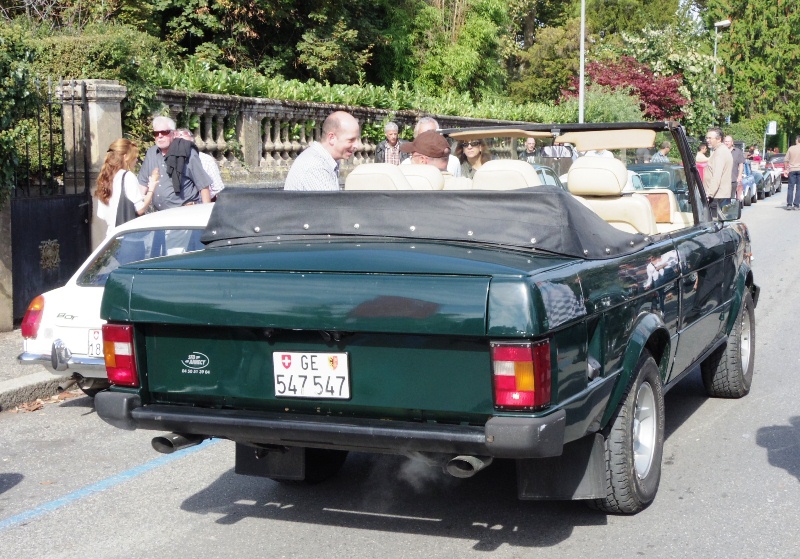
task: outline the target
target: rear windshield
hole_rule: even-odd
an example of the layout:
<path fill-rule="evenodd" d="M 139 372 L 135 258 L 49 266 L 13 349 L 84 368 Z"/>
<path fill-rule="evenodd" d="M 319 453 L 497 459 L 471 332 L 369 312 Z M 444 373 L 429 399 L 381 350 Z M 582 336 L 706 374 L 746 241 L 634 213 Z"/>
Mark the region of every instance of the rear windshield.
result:
<path fill-rule="evenodd" d="M 179 254 L 203 249 L 204 245 L 200 241 L 204 229 L 161 229 L 157 230 L 144 230 L 121 233 L 108 242 L 104 248 L 78 278 L 77 284 L 81 286 L 104 286 L 110 273 L 120 266 L 133 262 L 162 256 Z"/>

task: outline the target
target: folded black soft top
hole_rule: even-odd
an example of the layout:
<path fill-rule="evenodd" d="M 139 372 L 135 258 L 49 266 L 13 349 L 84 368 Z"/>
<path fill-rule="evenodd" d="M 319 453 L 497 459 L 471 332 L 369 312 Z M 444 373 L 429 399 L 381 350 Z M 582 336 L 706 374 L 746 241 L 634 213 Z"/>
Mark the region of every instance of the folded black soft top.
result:
<path fill-rule="evenodd" d="M 567 192 L 555 187 L 539 186 L 530 189 L 509 191 L 390 191 L 294 192 L 248 189 L 224 189 L 216 203 L 202 241 L 212 247 L 311 236 L 336 236 L 383 237 L 485 243 L 541 250 L 584 259 L 606 259 L 638 251 L 651 241 L 644 234 L 631 234 L 615 229 Z"/>

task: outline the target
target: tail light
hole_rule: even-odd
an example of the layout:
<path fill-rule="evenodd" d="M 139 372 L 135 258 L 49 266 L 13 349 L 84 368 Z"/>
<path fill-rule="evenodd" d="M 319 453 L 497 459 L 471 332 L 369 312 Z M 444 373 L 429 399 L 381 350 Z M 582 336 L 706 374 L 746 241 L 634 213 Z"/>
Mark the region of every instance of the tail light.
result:
<path fill-rule="evenodd" d="M 551 398 L 550 340 L 536 343 L 524 342 L 494 342 L 490 343 L 493 371 L 494 403 L 498 409 L 521 409 L 531 410 L 549 405 Z"/>
<path fill-rule="evenodd" d="M 32 300 L 24 316 L 21 326 L 22 337 L 26 339 L 36 338 L 38 334 L 38 330 L 41 322 L 45 301 L 43 296 L 39 295 Z"/>
<path fill-rule="evenodd" d="M 133 347 L 133 326 L 106 324 L 102 326 L 104 359 L 109 380 L 113 385 L 139 387 L 139 379 Z"/>

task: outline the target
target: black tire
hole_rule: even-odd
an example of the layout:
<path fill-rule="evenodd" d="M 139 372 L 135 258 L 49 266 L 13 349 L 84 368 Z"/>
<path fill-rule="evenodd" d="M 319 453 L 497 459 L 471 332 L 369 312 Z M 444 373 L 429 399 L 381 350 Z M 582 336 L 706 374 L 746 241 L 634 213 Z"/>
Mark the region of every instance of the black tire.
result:
<path fill-rule="evenodd" d="M 754 368 L 755 336 L 755 329 L 754 306 L 750 292 L 745 292 L 739 312 L 728 339 L 727 345 L 716 352 L 702 363 L 701 369 L 703 380 L 707 392 L 711 397 L 732 398 L 739 398 L 749 393 L 751 386 Z"/>
<path fill-rule="evenodd" d="M 606 480 L 606 496 L 588 503 L 594 508 L 610 513 L 634 514 L 646 508 L 655 498 L 660 481 L 664 438 L 664 408 L 663 391 L 658 366 L 646 350 L 641 356 L 627 392 L 608 428 L 605 440 Z"/>
<path fill-rule="evenodd" d="M 764 191 L 763 190 L 758 192 L 757 193 L 757 198 L 758 200 L 762 200 L 764 199 L 766 195 Z"/>
<path fill-rule="evenodd" d="M 752 202 L 752 197 L 750 196 L 744 195 L 743 198 L 743 205 L 746 206 L 750 206 Z"/>

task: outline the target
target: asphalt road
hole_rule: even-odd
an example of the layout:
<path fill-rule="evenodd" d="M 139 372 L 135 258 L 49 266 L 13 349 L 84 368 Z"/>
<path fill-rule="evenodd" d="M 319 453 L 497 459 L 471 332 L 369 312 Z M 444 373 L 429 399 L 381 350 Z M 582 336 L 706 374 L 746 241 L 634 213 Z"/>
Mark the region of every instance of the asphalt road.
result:
<path fill-rule="evenodd" d="M 434 557 L 539 557 L 553 559 L 570 557 L 737 558 L 796 558 L 800 556 L 800 413 L 796 397 L 800 392 L 798 346 L 794 333 L 800 302 L 794 294 L 800 282 L 800 213 L 781 209 L 784 192 L 744 210 L 743 220 L 752 228 L 756 279 L 763 291 L 756 311 L 757 329 L 756 369 L 751 394 L 740 400 L 707 399 L 698 376 L 692 375 L 666 395 L 667 435 L 661 484 L 655 504 L 634 517 L 608 516 L 572 502 L 520 502 L 515 499 L 514 470 L 498 463 L 470 480 L 457 480 L 400 458 L 351 455 L 338 478 L 314 487 L 284 484 L 233 474 L 233 443 L 218 440 L 167 457 L 150 450 L 151 432 L 122 432 L 103 423 L 94 413 L 91 400 L 81 395 L 28 413 L 0 413 L 0 558 L 36 555 L 50 558 L 269 557 L 393 558 Z"/>

